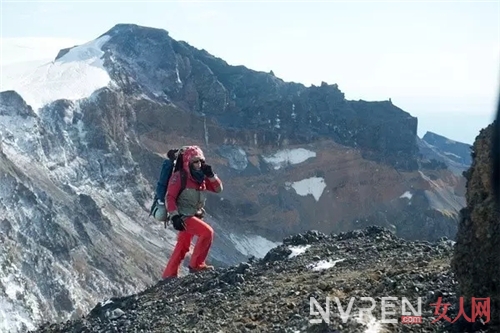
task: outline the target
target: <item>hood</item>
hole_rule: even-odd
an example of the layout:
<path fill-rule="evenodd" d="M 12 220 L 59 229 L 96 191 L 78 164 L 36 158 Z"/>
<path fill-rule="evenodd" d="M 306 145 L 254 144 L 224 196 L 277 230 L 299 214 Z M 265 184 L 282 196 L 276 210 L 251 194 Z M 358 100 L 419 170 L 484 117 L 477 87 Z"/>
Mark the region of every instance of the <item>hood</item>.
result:
<path fill-rule="evenodd" d="M 190 175 L 189 165 L 189 161 L 194 157 L 199 157 L 205 160 L 204 154 L 200 147 L 196 146 L 188 146 L 184 148 L 183 155 L 183 169 Z"/>

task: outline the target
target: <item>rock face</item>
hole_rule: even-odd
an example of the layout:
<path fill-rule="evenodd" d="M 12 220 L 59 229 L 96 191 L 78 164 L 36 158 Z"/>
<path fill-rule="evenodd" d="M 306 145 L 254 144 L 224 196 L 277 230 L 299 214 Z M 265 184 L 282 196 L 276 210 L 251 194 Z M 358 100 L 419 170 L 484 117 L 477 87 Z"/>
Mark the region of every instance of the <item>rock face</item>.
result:
<path fill-rule="evenodd" d="M 454 292 L 455 280 L 448 269 L 454 242 L 444 239 L 435 243 L 406 241 L 395 236 L 386 229 L 371 226 L 364 229 L 329 235 L 313 231 L 284 238 L 283 244 L 269 251 L 264 258 L 245 262 L 225 269 L 201 273 L 159 283 L 140 293 L 101 302 L 83 318 L 63 323 L 42 325 L 34 333 L 82 333 L 116 331 L 125 332 L 187 332 L 193 330 L 207 332 L 360 332 L 437 332 L 448 329 L 450 325 L 445 319 L 432 323 L 437 317 L 434 311 L 437 300 L 452 304 L 446 313 L 452 320 L 457 314 L 458 301 Z M 418 297 L 421 297 L 422 324 L 416 325 L 405 325 L 400 323 L 402 297 L 406 297 L 414 309 L 418 311 Z M 380 297 L 397 297 L 392 301 L 394 313 L 382 317 Z M 360 308 L 369 308 L 372 304 L 360 297 L 373 297 L 376 303 L 371 315 L 358 320 Z M 345 312 L 352 297 L 354 302 L 348 318 L 341 317 L 334 297 L 338 298 Z M 329 323 L 323 321 L 318 309 L 325 310 L 327 296 L 331 298 Z M 394 319 L 396 324 L 383 324 L 382 319 Z M 310 320 L 320 320 L 311 324 Z M 313 297 L 317 304 L 311 302 Z"/>
<path fill-rule="evenodd" d="M 17 92 L 13 91 L 5 91 L 0 93 L 0 115 L 3 116 L 17 116 L 15 115 L 21 116 L 24 120 L 28 117 L 32 117 L 36 116 L 32 108 L 28 105 L 26 103 L 23 99 Z"/>
<path fill-rule="evenodd" d="M 499 208 L 494 199 L 491 180 L 492 174 L 492 150 L 493 124 L 481 131 L 477 137 L 473 147 L 473 160 L 471 168 L 466 172 L 467 186 L 467 205 L 462 212 L 463 217 L 460 222 L 457 237 L 456 249 L 453 260 L 453 269 L 459 283 L 461 294 L 469 305 L 472 297 L 489 297 L 491 301 L 491 324 L 499 332 L 500 322 L 500 292 L 498 288 L 500 284 L 500 217 Z"/>
<path fill-rule="evenodd" d="M 106 54 L 105 64 L 114 80 L 127 92 L 145 92 L 154 100 L 170 101 L 182 109 L 188 110 L 195 114 L 210 117 L 227 129 L 233 129 L 233 135 L 227 133 L 223 136 L 211 135 L 209 139 L 212 144 L 221 144 L 229 139 L 235 144 L 265 148 L 309 143 L 320 138 L 330 138 L 343 145 L 360 148 L 367 158 L 392 165 L 403 170 L 417 170 L 416 154 L 418 150 L 415 140 L 417 125 L 417 119 L 389 102 L 347 101 L 336 84 L 307 87 L 300 84 L 285 82 L 271 74 L 250 70 L 243 66 L 232 66 L 203 50 L 199 50 L 185 43 L 172 40 L 166 31 L 132 25 L 118 25 L 103 35 L 112 36 L 102 47 Z"/>
<path fill-rule="evenodd" d="M 120 295 L 124 292 L 132 292 L 150 283 L 166 261 L 158 253 L 167 252 L 170 246 L 166 240 L 165 233 L 143 223 L 147 216 L 136 203 L 147 190 L 145 180 L 133 170 L 137 166 L 126 154 L 122 154 L 108 141 L 95 140 L 107 136 L 107 129 L 96 122 L 86 127 L 82 118 L 84 113 L 90 117 L 92 113 L 90 105 L 61 100 L 46 106 L 35 114 L 17 94 L 3 91 L 0 95 L 0 131 L 2 139 L 2 150 L 0 154 L 0 240 L 2 247 L 0 255 L 0 332 L 24 332 L 41 319 L 58 320 L 83 313 L 104 294 Z M 122 129 L 119 137 L 126 136 Z"/>

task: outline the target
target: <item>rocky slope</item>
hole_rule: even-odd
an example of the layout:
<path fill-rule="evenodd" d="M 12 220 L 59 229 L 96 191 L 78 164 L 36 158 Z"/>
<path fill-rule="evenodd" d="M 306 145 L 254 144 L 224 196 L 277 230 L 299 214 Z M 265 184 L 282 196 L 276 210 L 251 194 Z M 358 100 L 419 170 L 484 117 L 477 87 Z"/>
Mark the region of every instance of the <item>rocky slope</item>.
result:
<path fill-rule="evenodd" d="M 164 232 L 158 227 L 145 226 L 147 215 L 137 208 L 137 197 L 146 191 L 146 181 L 134 171 L 135 163 L 127 156 L 110 149 L 105 151 L 92 148 L 89 143 L 91 138 L 86 136 L 78 109 L 68 107 L 73 103 L 61 101 L 41 110 L 38 115 L 14 92 L 0 92 L 0 130 L 2 134 L 2 149 L 0 153 L 0 237 L 2 248 L 0 256 L 0 331 L 25 331 L 42 318 L 54 320 L 84 313 L 102 294 L 115 295 L 136 291 L 151 282 L 153 277 L 158 274 L 166 259 L 159 254 L 168 252 L 169 246 Z"/>
<path fill-rule="evenodd" d="M 456 292 L 456 281 L 449 268 L 453 245 L 452 241 L 443 239 L 435 243 L 406 241 L 395 236 L 386 229 L 372 226 L 361 230 L 329 235 L 313 231 L 288 237 L 281 245 L 271 250 L 263 259 L 251 260 L 232 267 L 161 282 L 137 294 L 105 300 L 82 318 L 64 323 L 47 323 L 37 329 L 35 333 L 106 332 L 242 332 L 423 332 L 463 331 L 464 327 L 459 324 L 452 325 L 444 319 L 437 319 L 434 303 L 440 299 L 451 304 L 445 315 L 454 320 L 458 313 L 459 304 Z M 402 297 L 406 297 L 413 308 L 418 311 L 418 296 L 421 300 L 422 323 L 418 324 L 404 324 L 400 322 Z M 395 323 L 382 323 L 381 297 L 397 297 L 392 301 L 394 314 L 387 312 L 384 319 L 396 319 Z M 326 296 L 331 297 L 329 324 L 323 321 L 317 306 L 311 306 L 311 297 L 316 300 L 321 310 L 325 310 Z M 370 301 L 364 301 L 360 297 L 373 297 L 376 303 L 371 316 L 358 317 L 361 308 L 370 308 Z M 338 298 L 342 307 L 346 312 L 350 298 L 354 298 L 349 317 L 342 317 L 339 312 L 334 297 Z M 315 319 L 320 319 L 320 323 L 310 323 Z"/>
<path fill-rule="evenodd" d="M 55 320 L 86 312 L 101 298 L 136 292 L 157 280 L 171 250 L 176 234 L 147 216 L 163 156 L 170 148 L 188 144 L 199 144 L 225 184 L 224 194 L 209 196 L 208 219 L 216 231 L 216 240 L 208 260 L 221 266 L 237 263 L 252 255 L 262 257 L 286 236 L 312 229 L 326 233 L 345 231 L 373 224 L 385 226 L 405 238 L 435 240 L 442 236 L 455 237 L 459 210 L 465 205 L 463 177 L 419 160 L 416 138 L 416 119 L 390 102 L 347 101 L 336 85 L 321 84 L 318 88 L 284 82 L 270 73 L 257 72 L 241 66 L 232 66 L 202 50 L 172 39 L 166 31 L 131 25 L 118 25 L 95 40 L 60 52 L 54 62 L 38 68 L 22 80 L 18 89 L 0 93 L 1 174 L 0 211 L 2 217 L 0 235 L 7 251 L 0 253 L 0 323 L 22 331 L 40 319 Z"/>
<path fill-rule="evenodd" d="M 500 209 L 493 194 L 492 183 L 492 143 L 494 123 L 483 129 L 477 137 L 473 147 L 473 164 L 466 174 L 467 182 L 467 205 L 463 210 L 458 232 L 456 249 L 453 260 L 453 269 L 456 273 L 461 292 L 470 307 L 472 297 L 491 297 L 491 317 L 492 323 L 500 332 L 500 293 L 498 289 L 500 282 Z"/>

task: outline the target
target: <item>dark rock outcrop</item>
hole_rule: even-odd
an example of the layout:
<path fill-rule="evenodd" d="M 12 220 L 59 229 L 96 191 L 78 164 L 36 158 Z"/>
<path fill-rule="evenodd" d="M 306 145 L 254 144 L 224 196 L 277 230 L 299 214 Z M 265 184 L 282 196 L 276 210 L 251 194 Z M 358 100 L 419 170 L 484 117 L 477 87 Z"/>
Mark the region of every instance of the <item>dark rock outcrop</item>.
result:
<path fill-rule="evenodd" d="M 500 219 L 499 208 L 493 195 L 492 182 L 492 150 L 493 124 L 480 131 L 473 146 L 473 160 L 471 168 L 465 174 L 467 181 L 467 192 L 466 197 L 467 205 L 462 212 L 463 217 L 460 223 L 456 239 L 457 243 L 452 264 L 460 287 L 460 292 L 470 307 L 472 298 L 490 297 L 491 301 L 491 324 L 498 332 L 500 328 Z"/>
<path fill-rule="evenodd" d="M 13 116 L 18 115 L 24 118 L 31 117 L 37 117 L 31 106 L 29 106 L 17 92 L 10 90 L 0 92 L 0 115 L 7 116 Z"/>
<path fill-rule="evenodd" d="M 55 61 L 59 59 L 68 53 L 71 49 L 75 47 L 74 45 L 73 47 L 71 47 L 65 48 L 60 50 L 54 60 Z"/>

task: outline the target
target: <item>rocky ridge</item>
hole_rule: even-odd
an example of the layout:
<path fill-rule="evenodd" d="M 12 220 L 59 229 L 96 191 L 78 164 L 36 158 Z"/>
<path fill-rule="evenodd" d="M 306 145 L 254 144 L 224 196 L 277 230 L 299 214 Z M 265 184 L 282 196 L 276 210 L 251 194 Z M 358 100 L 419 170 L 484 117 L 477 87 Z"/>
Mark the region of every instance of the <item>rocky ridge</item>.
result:
<path fill-rule="evenodd" d="M 435 243 L 421 241 L 408 241 L 397 237 L 387 229 L 371 226 L 364 229 L 329 235 L 314 231 L 298 234 L 284 239 L 283 244 L 273 249 L 262 259 L 252 258 L 238 265 L 214 271 L 188 275 L 176 279 L 163 281 L 140 293 L 101 302 L 87 315 L 77 320 L 42 325 L 34 333 L 147 332 L 281 332 L 440 332 L 454 330 L 458 332 L 461 328 L 442 319 L 432 323 L 436 318 L 433 304 L 439 299 L 452 305 L 445 314 L 453 319 L 459 308 L 455 279 L 449 268 L 454 242 L 445 238 Z M 381 323 L 380 297 L 397 297 L 394 315 L 388 315 L 386 319 L 400 318 L 401 312 L 401 297 L 406 297 L 412 305 L 417 310 L 417 296 L 422 298 L 422 323 L 407 325 L 401 323 L 387 324 Z M 356 297 L 353 305 L 351 318 L 343 320 L 336 306 L 332 304 L 330 323 L 309 323 L 310 319 L 322 319 L 318 314 L 310 313 L 310 297 L 314 298 L 324 310 L 326 297 L 338 297 L 344 310 L 347 306 L 351 297 Z M 362 296 L 375 298 L 376 306 L 372 313 L 374 317 L 356 318 L 360 308 L 370 307 L 370 303 L 360 301 Z"/>
<path fill-rule="evenodd" d="M 160 103 L 168 103 L 182 110 L 190 112 L 208 121 L 212 119 L 226 129 L 219 134 L 215 131 L 207 138 L 203 138 L 205 144 L 220 145 L 229 142 L 236 145 L 274 149 L 290 145 L 306 144 L 326 137 L 340 144 L 361 149 L 365 158 L 393 166 L 399 170 L 416 170 L 418 149 L 415 139 L 417 127 L 417 119 L 388 101 L 372 102 L 346 100 L 338 85 L 322 82 L 320 86 L 307 87 L 299 83 L 286 82 L 270 73 L 258 72 L 242 66 L 233 66 L 204 50 L 200 50 L 184 42 L 173 39 L 167 31 L 130 24 L 117 24 L 98 38 L 106 39 L 102 46 L 104 53 L 104 64 L 114 82 L 128 94 L 144 95 Z"/>
<path fill-rule="evenodd" d="M 465 165 L 470 166 L 472 162 L 471 151 L 472 146 L 468 144 L 449 139 L 443 136 L 436 133 L 430 132 L 426 132 L 422 139 L 434 147 L 438 148 L 444 154 L 448 156 L 452 160 L 458 163 Z"/>
<path fill-rule="evenodd" d="M 423 139 L 417 138 L 417 145 L 418 143 L 420 153 L 425 161 L 423 162 L 430 166 L 437 168 L 445 169 L 448 168 L 456 174 L 460 175 L 469 168 L 472 162 L 471 153 L 471 145 L 449 139 L 433 132 L 427 132 L 422 138 Z"/>

